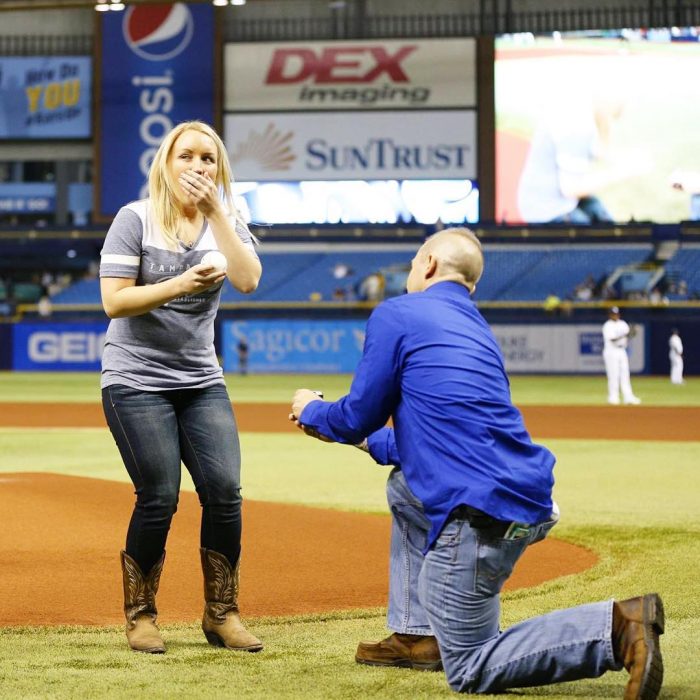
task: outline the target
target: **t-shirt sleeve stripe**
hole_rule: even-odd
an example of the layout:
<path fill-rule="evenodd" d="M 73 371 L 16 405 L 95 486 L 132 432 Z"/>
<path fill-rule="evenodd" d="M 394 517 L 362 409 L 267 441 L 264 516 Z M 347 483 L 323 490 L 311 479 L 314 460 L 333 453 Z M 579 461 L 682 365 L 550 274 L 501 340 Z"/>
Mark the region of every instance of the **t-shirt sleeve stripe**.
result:
<path fill-rule="evenodd" d="M 106 265 L 106 264 L 127 265 L 138 267 L 140 263 L 140 256 L 134 256 L 114 254 L 102 254 L 101 259 L 101 264 Z"/>
<path fill-rule="evenodd" d="M 101 253 L 100 277 L 138 278 L 140 269 L 143 231 L 143 224 L 138 214 L 127 207 L 123 207 L 118 213 L 109 229 Z"/>

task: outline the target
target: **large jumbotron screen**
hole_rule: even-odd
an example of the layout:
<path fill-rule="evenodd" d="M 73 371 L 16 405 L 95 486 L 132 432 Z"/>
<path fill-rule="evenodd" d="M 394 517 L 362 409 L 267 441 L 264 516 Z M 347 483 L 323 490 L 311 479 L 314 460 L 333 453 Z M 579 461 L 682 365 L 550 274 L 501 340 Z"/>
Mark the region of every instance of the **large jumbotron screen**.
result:
<path fill-rule="evenodd" d="M 479 190 L 476 182 L 467 180 L 378 180 L 273 182 L 235 182 L 234 189 L 238 204 L 251 222 L 262 225 L 279 224 L 434 224 L 440 221 L 444 224 L 476 223 L 479 218 Z"/>
<path fill-rule="evenodd" d="M 632 221 L 676 222 L 700 218 L 700 102 L 697 91 L 697 78 L 700 74 L 700 46 L 696 29 L 670 30 L 624 30 L 595 36 L 578 33 L 548 35 L 544 37 L 520 34 L 499 37 L 496 42 L 496 77 L 497 183 L 496 202 L 497 220 L 506 223 L 547 223 L 592 224 L 602 222 L 626 223 Z"/>

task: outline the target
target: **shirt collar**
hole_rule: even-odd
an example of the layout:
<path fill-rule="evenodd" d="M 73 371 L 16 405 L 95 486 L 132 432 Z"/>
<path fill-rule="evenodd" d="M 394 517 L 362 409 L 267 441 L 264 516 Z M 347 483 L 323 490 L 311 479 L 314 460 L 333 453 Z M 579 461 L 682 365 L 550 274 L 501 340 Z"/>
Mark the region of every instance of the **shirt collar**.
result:
<path fill-rule="evenodd" d="M 448 281 L 437 282 L 426 289 L 422 293 L 432 296 L 447 298 L 462 298 L 463 300 L 471 302 L 471 296 L 467 287 L 455 281 L 448 280 Z"/>

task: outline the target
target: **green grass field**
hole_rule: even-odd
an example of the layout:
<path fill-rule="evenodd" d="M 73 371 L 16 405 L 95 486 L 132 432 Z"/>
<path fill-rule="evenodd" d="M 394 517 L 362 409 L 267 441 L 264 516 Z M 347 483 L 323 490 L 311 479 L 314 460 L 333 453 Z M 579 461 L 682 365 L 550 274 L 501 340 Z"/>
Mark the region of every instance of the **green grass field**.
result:
<path fill-rule="evenodd" d="M 208 646 L 196 625 L 174 625 L 163 628 L 169 653 L 161 657 L 140 656 L 127 650 L 121 628 L 0 628 L 0 698 L 148 697 L 153 698 L 247 697 L 262 698 L 420 698 L 452 696 L 442 675 L 356 666 L 352 658 L 358 640 L 385 636 L 383 611 L 375 609 L 329 615 L 251 621 L 251 628 L 266 641 L 265 652 L 255 655 L 228 653 Z M 666 672 L 661 698 L 684 700 L 700 699 L 700 606 L 695 573 L 700 557 L 699 441 L 690 443 L 593 440 L 547 440 L 558 459 L 555 496 L 562 509 L 562 521 L 555 531 L 557 537 L 592 548 L 601 556 L 598 565 L 587 572 L 503 595 L 503 625 L 562 607 L 610 597 L 621 598 L 652 590 L 662 593 L 667 607 L 667 631 L 662 640 Z M 383 489 L 386 472 L 356 450 L 284 433 L 242 433 L 244 494 L 247 498 L 371 512 L 386 512 Z M 108 431 L 100 429 L 0 429 L 0 471 L 47 471 L 125 481 L 126 477 Z M 40 375 L 0 374 L 0 401 L 99 401 L 98 378 L 93 375 Z M 520 404 L 602 404 L 605 394 L 603 377 L 515 377 L 512 382 L 515 401 Z M 349 376 L 281 377 L 230 377 L 229 384 L 234 401 L 286 402 L 297 385 L 324 389 L 327 398 L 337 398 L 348 388 Z M 620 698 L 627 676 L 623 673 L 608 673 L 603 678 L 513 692 L 522 698 Z M 633 378 L 634 389 L 647 405 L 700 406 L 700 382 L 691 378 L 687 385 L 673 388 L 666 378 Z M 11 605 L 12 596 L 31 595 L 31 581 L 27 592 L 0 591 L 1 605 Z"/>
<path fill-rule="evenodd" d="M 0 372 L 0 402 L 100 402 L 99 375 L 83 373 L 22 373 Z M 268 375 L 245 376 L 231 375 L 226 379 L 233 402 L 289 403 L 295 389 L 302 387 L 323 390 L 327 400 L 335 400 L 348 391 L 352 375 Z M 515 376 L 511 378 L 513 400 L 518 405 L 599 405 L 604 402 L 606 395 L 605 379 L 600 376 L 537 376 Z M 683 386 L 672 386 L 664 375 L 632 377 L 635 393 L 641 397 L 645 404 L 663 406 L 700 406 L 700 379 L 691 379 Z"/>

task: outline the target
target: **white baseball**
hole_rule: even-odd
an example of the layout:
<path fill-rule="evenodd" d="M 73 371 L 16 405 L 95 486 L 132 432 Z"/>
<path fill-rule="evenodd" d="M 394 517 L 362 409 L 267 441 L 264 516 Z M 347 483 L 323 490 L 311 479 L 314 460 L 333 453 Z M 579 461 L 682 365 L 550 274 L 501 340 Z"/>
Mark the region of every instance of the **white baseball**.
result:
<path fill-rule="evenodd" d="M 209 251 L 201 258 L 201 263 L 211 267 L 218 271 L 226 271 L 227 267 L 227 259 L 220 251 Z"/>

